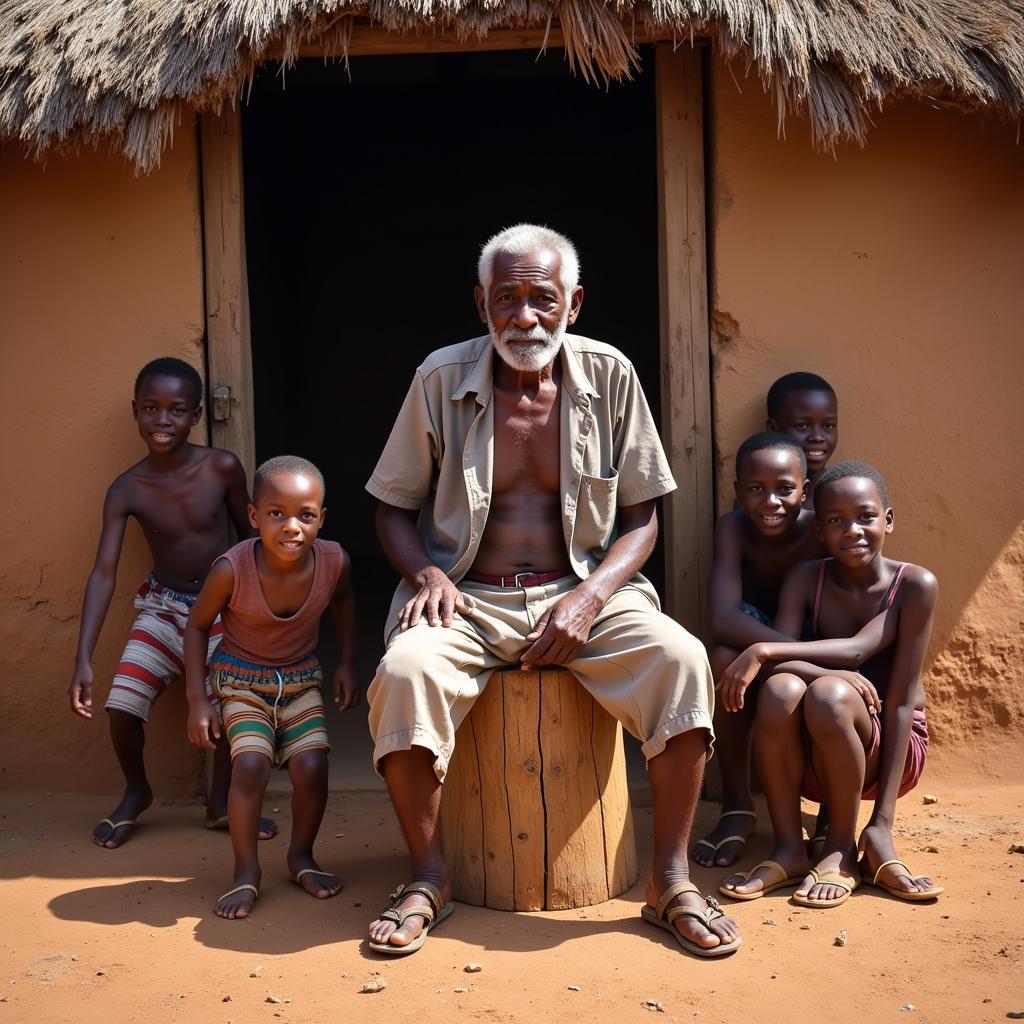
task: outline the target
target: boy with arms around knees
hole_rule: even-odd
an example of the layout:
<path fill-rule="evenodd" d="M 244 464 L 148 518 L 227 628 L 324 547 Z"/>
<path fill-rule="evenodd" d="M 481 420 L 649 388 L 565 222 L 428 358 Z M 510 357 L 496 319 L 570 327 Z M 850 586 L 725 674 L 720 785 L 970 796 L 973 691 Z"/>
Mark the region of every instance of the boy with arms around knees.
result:
<path fill-rule="evenodd" d="M 96 560 L 86 586 L 75 665 L 68 691 L 72 710 L 83 718 L 92 719 L 93 652 L 111 600 L 128 519 L 133 516 L 141 526 L 153 557 L 153 571 L 135 596 L 138 613 L 106 703 L 113 746 L 125 778 L 126 789 L 118 806 L 93 829 L 94 842 L 111 849 L 122 845 L 153 798 L 143 762 L 144 728 L 154 701 L 182 670 L 182 641 L 186 619 L 212 561 L 230 545 L 229 523 L 244 537 L 250 531 L 245 511 L 249 499 L 244 470 L 236 457 L 227 451 L 190 444 L 189 435 L 202 416 L 202 381 L 194 368 L 180 359 L 165 357 L 148 362 L 136 377 L 132 410 L 140 436 L 149 449 L 147 456 L 118 477 L 109 487 L 103 507 L 101 535 Z M 224 826 L 230 767 L 225 743 L 216 756 L 206 820 L 208 828 Z M 269 838 L 277 831 L 273 821 L 261 821 L 262 838 Z M 209 651 L 219 642 L 219 627 L 210 634 Z"/>
<path fill-rule="evenodd" d="M 808 483 L 804 504 L 813 510 L 815 486 L 835 450 L 838 440 L 838 418 L 837 397 L 831 385 L 819 375 L 806 372 L 794 372 L 782 376 L 773 383 L 767 394 L 767 413 L 766 430 L 786 434 L 801 446 L 806 456 Z"/>
<path fill-rule="evenodd" d="M 341 880 L 318 867 L 312 852 L 328 798 L 327 736 L 321 687 L 324 675 L 315 654 L 321 615 L 329 605 L 337 630 L 342 659 L 334 675 L 334 698 L 344 711 L 358 703 L 359 693 L 354 680 L 355 614 L 348 556 L 337 543 L 317 539 L 325 517 L 323 476 L 312 463 L 291 455 L 265 461 L 257 470 L 248 518 L 259 537 L 237 544 L 214 563 L 190 615 L 184 642 L 189 705 L 188 736 L 195 745 L 211 750 L 221 735 L 221 724 L 204 688 L 204 655 L 216 617 L 223 617 L 223 640 L 210 664 L 210 683 L 222 706 L 224 727 L 231 750 L 232 778 L 228 801 L 231 839 L 235 858 L 234 887 L 218 900 L 214 912 L 227 919 L 246 918 L 258 897 L 261 874 L 257 851 L 259 813 L 272 766 L 287 767 L 293 786 L 293 831 L 286 861 L 293 880 L 314 897 L 328 899 L 341 891 Z"/>
<path fill-rule="evenodd" d="M 897 858 L 892 832 L 896 799 L 917 785 L 928 750 L 922 672 L 937 596 L 938 584 L 928 569 L 884 558 L 883 545 L 895 522 L 883 479 L 870 465 L 845 461 L 823 472 L 815 494 L 817 525 L 830 557 L 796 567 L 784 583 L 777 623 L 782 630 L 796 629 L 808 617 L 815 640 L 808 643 L 758 643 L 747 649 L 725 673 L 719 687 L 725 707 L 732 712 L 743 706 L 745 689 L 760 671 L 770 671 L 759 696 L 755 730 L 764 785 L 775 832 L 775 849 L 770 859 L 749 873 L 726 878 L 720 891 L 739 898 L 752 898 L 777 885 L 799 883 L 793 901 L 822 909 L 842 905 L 863 878 L 899 898 L 912 901 L 932 899 L 944 891 L 927 876 L 917 876 Z M 800 794 L 828 801 L 830 820 L 821 856 L 811 865 L 800 839 Z M 874 799 L 874 811 L 858 842 L 855 832 L 861 798 Z M 849 663 L 851 653 L 860 671 L 842 671 L 830 666 Z"/>
<path fill-rule="evenodd" d="M 719 520 L 715 535 L 715 555 L 710 588 L 714 643 L 709 657 L 716 680 L 743 650 L 756 643 L 794 639 L 773 627 L 781 586 L 788 572 L 798 563 L 823 554 L 812 511 L 802 506 L 807 487 L 805 454 L 800 445 L 786 434 L 764 431 L 745 440 L 737 452 L 735 490 L 737 507 Z M 714 830 L 693 847 L 693 858 L 705 866 L 728 866 L 737 860 L 756 822 L 750 784 L 750 745 L 756 702 L 749 699 L 741 712 L 716 715 L 717 747 L 723 782 L 722 812 Z"/>

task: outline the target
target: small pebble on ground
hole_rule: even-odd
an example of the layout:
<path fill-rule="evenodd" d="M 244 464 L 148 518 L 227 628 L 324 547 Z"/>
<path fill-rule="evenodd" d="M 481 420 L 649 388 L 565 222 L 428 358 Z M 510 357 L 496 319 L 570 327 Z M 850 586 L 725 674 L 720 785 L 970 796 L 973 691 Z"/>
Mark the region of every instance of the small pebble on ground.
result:
<path fill-rule="evenodd" d="M 377 993 L 383 991 L 387 986 L 387 981 L 382 978 L 375 978 L 361 985 L 360 993 Z"/>
<path fill-rule="evenodd" d="M 465 973 L 479 973 L 483 969 L 481 964 L 474 962 L 470 962 L 465 965 L 463 969 Z"/>
<path fill-rule="evenodd" d="M 923 804 L 927 805 L 931 804 L 935 804 L 939 802 L 938 796 L 931 794 L 923 794 Z"/>
<path fill-rule="evenodd" d="M 844 947 L 847 943 L 848 936 L 846 929 L 842 929 L 834 939 L 834 945 L 838 947 Z"/>

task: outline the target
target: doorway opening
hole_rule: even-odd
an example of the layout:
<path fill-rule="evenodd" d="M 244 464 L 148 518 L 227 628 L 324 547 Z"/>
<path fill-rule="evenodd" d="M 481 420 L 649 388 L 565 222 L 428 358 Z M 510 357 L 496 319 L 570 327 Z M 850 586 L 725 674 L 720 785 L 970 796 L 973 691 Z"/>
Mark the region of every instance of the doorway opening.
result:
<path fill-rule="evenodd" d="M 657 164 L 653 51 L 641 47 L 642 64 L 633 81 L 604 91 L 568 74 L 560 52 L 538 59 L 533 51 L 353 57 L 349 78 L 343 66 L 305 58 L 285 74 L 269 68 L 258 72 L 243 119 L 246 254 L 250 303 L 257 462 L 285 452 L 311 458 L 326 475 L 328 513 L 323 537 L 339 541 L 351 554 L 359 617 L 359 677 L 365 692 L 383 648 L 384 621 L 397 578 L 379 548 L 373 525 L 375 502 L 364 490 L 418 364 L 434 349 L 484 333 L 471 298 L 480 246 L 494 232 L 519 221 L 541 222 L 568 234 L 580 252 L 585 301 L 574 332 L 616 345 L 634 362 L 657 423 L 660 419 Z M 332 788 L 359 789 L 381 785 L 371 770 L 365 698 L 359 709 L 339 716 L 328 700 Z M 324 619 L 320 651 L 329 683 L 337 648 L 330 621 Z M 660 543 L 645 571 L 662 593 L 664 569 Z M 629 737 L 631 776 L 644 767 Z"/>

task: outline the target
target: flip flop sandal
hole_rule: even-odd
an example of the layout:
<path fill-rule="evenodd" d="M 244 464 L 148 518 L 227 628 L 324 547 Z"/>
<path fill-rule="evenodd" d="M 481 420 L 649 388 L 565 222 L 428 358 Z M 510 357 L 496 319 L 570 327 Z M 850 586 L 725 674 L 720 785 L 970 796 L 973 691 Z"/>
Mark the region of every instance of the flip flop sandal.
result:
<path fill-rule="evenodd" d="M 104 818 L 96 825 L 108 824 L 111 828 L 113 833 L 123 827 L 135 827 L 138 823 L 136 819 L 127 819 L 117 822 L 112 821 L 110 818 Z M 127 841 L 131 833 L 129 833 L 122 842 L 113 847 L 106 847 L 107 840 L 100 841 L 98 839 L 96 844 L 108 849 L 117 849 Z M 113 834 L 108 838 L 113 839 Z"/>
<path fill-rule="evenodd" d="M 295 876 L 291 878 L 292 882 L 297 885 L 310 895 L 318 899 L 326 899 L 331 897 L 340 893 L 341 889 L 327 897 L 318 897 L 315 893 L 311 893 L 305 887 L 301 885 L 301 879 L 306 875 L 319 875 L 325 877 L 329 877 L 336 878 L 333 872 L 324 871 L 319 869 L 310 868 L 300 869 Z"/>
<path fill-rule="evenodd" d="M 749 882 L 752 876 L 760 870 L 765 869 L 776 877 L 762 877 L 763 885 L 762 889 L 756 892 L 742 893 L 726 888 L 724 884 L 719 886 L 719 893 L 731 899 L 746 901 L 756 900 L 778 889 L 792 885 L 797 885 L 804 879 L 805 873 L 797 877 L 789 877 L 783 867 L 773 860 L 765 860 L 748 872 L 736 872 L 743 878 L 744 882 Z"/>
<path fill-rule="evenodd" d="M 815 869 L 811 869 L 808 874 L 813 877 L 816 884 L 830 884 L 845 890 L 842 895 L 835 899 L 827 900 L 810 900 L 806 894 L 802 895 L 799 891 L 793 894 L 791 900 L 799 905 L 816 909 L 830 909 L 842 905 L 859 886 L 861 880 L 858 876 L 845 875 L 840 872 L 820 874 Z"/>
<path fill-rule="evenodd" d="M 379 919 L 393 921 L 399 929 L 409 917 L 419 916 L 425 920 L 422 930 L 411 942 L 404 946 L 393 944 L 388 941 L 381 943 L 371 941 L 367 944 L 372 951 L 388 955 L 406 955 L 416 952 L 424 943 L 429 932 L 450 916 L 454 909 L 452 901 L 444 902 L 439 889 L 430 882 L 414 882 L 407 885 L 401 884 L 389 894 L 390 905 L 378 915 Z M 399 908 L 398 904 L 405 898 L 415 892 L 427 898 L 429 906 L 414 906 Z"/>
<path fill-rule="evenodd" d="M 718 946 L 707 948 L 702 946 L 680 933 L 672 923 L 682 916 L 690 916 L 696 918 L 704 927 L 709 929 L 712 922 L 725 916 L 714 897 L 703 897 L 698 888 L 690 883 L 676 883 L 665 890 L 659 900 L 656 908 L 645 904 L 641 909 L 641 917 L 647 923 L 671 933 L 683 948 L 694 955 L 706 958 L 721 956 L 734 952 L 742 943 L 742 938 L 738 937 L 730 942 L 721 942 Z M 707 908 L 703 910 L 686 906 L 677 906 L 666 911 L 668 904 L 680 894 L 694 892 L 706 900 Z"/>
<path fill-rule="evenodd" d="M 244 883 L 221 895 L 217 901 L 218 904 L 225 899 L 240 892 L 247 891 L 251 891 L 254 896 L 254 903 L 259 897 L 259 890 L 254 884 L 248 883 Z M 247 917 L 251 916 L 251 908 L 246 916 Z M 234 918 L 237 920 L 243 920 L 246 918 Z"/>
<path fill-rule="evenodd" d="M 887 869 L 896 868 L 901 869 L 903 874 L 913 882 L 915 875 L 902 861 L 895 859 L 884 862 L 876 871 L 870 884 L 875 887 L 882 889 L 895 898 L 911 902 L 916 902 L 936 899 L 945 889 L 941 886 L 933 886 L 925 891 L 909 891 L 879 880 L 880 875 Z M 900 871 L 892 872 L 898 875 Z"/>
<path fill-rule="evenodd" d="M 229 826 L 229 819 L 227 814 L 226 814 L 214 820 L 205 820 L 204 823 L 205 828 L 212 830 L 218 830 L 227 829 Z"/>
<path fill-rule="evenodd" d="M 711 850 L 713 854 L 717 854 L 721 847 L 731 842 L 738 842 L 741 846 L 745 846 L 748 840 L 748 836 L 731 835 L 722 839 L 716 844 L 706 839 L 698 840 L 694 845 L 694 849 L 699 846 L 705 846 Z M 719 824 L 723 818 L 731 816 L 745 816 L 753 818 L 756 826 L 756 820 L 757 816 L 755 812 L 744 810 L 733 810 L 720 814 Z"/>

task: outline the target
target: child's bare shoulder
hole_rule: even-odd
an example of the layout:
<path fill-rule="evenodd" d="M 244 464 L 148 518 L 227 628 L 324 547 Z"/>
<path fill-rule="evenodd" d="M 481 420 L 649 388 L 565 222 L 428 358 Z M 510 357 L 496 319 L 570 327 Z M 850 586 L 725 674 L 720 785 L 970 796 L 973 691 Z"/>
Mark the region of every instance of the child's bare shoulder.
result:
<path fill-rule="evenodd" d="M 928 605 L 934 605 L 938 594 L 938 581 L 934 574 L 925 567 L 911 563 L 906 563 L 901 583 L 901 590 L 905 590 L 905 598 L 909 597 Z"/>

